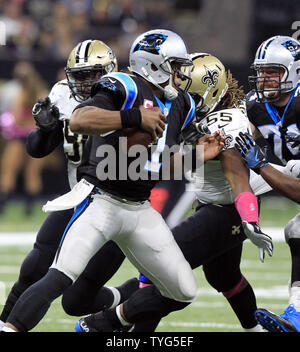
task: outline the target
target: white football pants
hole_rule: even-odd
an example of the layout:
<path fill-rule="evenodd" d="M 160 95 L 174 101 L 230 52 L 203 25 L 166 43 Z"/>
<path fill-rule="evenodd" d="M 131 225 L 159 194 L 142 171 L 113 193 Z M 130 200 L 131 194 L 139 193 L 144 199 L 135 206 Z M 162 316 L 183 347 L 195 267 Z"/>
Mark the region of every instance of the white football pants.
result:
<path fill-rule="evenodd" d="M 91 202 L 85 201 L 78 207 L 66 229 L 52 266 L 62 272 L 74 281 L 81 274 L 92 257 L 107 241 L 112 240 L 116 242 L 133 265 L 151 280 L 160 291 L 163 296 L 184 302 L 190 302 L 195 299 L 197 291 L 197 284 L 192 270 L 174 239 L 173 235 L 160 214 L 151 207 L 149 202 L 140 203 L 136 202 L 122 202 L 113 198 L 106 194 L 97 194 L 89 197 Z"/>

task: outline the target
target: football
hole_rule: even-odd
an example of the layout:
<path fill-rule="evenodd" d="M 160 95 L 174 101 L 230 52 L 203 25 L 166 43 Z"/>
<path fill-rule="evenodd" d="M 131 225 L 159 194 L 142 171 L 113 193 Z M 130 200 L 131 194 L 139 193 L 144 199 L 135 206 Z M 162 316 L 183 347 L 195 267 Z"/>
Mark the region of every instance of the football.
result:
<path fill-rule="evenodd" d="M 152 142 L 152 136 L 149 132 L 145 131 L 138 127 L 132 127 L 130 128 L 123 129 L 123 131 L 122 136 L 127 137 L 127 149 L 134 145 L 142 145 L 146 147 L 148 147 Z"/>
<path fill-rule="evenodd" d="M 123 136 L 127 137 L 127 149 L 134 145 L 144 145 L 142 146 L 148 147 L 153 141 L 152 136 L 149 132 L 145 131 L 138 127 L 133 127 L 129 128 L 123 129 L 122 137 Z M 160 108 L 156 106 L 157 107 L 149 107 L 149 109 L 157 111 L 161 109 Z"/>

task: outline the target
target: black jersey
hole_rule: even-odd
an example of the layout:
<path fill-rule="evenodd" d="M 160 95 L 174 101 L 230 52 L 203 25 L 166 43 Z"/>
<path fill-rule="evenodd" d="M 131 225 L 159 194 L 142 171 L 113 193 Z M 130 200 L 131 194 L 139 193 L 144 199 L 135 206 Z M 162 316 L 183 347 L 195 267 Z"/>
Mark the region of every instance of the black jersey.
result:
<path fill-rule="evenodd" d="M 250 92 L 248 95 L 247 110 L 248 117 L 251 122 L 261 133 L 268 142 L 271 147 L 274 154 L 285 164 L 292 159 L 300 159 L 299 146 L 292 148 L 293 143 L 293 138 L 299 136 L 300 132 L 300 88 L 295 89 L 289 102 L 285 107 L 276 107 L 270 103 L 258 103 L 255 98 L 255 94 Z"/>
<path fill-rule="evenodd" d="M 154 107 L 159 106 L 163 112 L 167 117 L 166 127 L 163 135 L 158 141 L 155 152 L 149 155 L 148 159 L 143 166 L 149 176 L 146 178 L 133 180 L 128 174 L 120 176 L 120 160 L 124 162 L 124 157 L 118 141 L 122 135 L 122 130 L 113 131 L 97 136 L 91 136 L 87 142 L 84 150 L 82 162 L 78 169 L 77 174 L 79 179 L 84 178 L 104 191 L 125 199 L 138 201 L 148 199 L 150 195 L 150 191 L 161 178 L 160 172 L 161 170 L 162 153 L 166 146 L 171 147 L 175 145 L 179 146 L 181 139 L 181 130 L 185 126 L 192 120 L 195 110 L 195 104 L 190 95 L 180 90 L 177 98 L 172 101 L 168 100 L 164 103 L 157 98 L 153 93 L 150 87 L 140 78 L 136 76 L 118 72 L 109 74 L 101 78 L 99 82 L 93 87 L 92 97 L 85 102 L 79 105 L 76 109 L 84 106 L 94 106 L 109 110 L 123 110 L 141 106 L 148 107 Z M 114 163 L 115 179 L 101 179 L 99 164 L 108 156 L 102 153 L 106 148 L 109 153 L 110 148 L 114 148 L 116 157 Z M 126 166 L 131 167 L 136 157 L 128 157 L 126 153 Z"/>

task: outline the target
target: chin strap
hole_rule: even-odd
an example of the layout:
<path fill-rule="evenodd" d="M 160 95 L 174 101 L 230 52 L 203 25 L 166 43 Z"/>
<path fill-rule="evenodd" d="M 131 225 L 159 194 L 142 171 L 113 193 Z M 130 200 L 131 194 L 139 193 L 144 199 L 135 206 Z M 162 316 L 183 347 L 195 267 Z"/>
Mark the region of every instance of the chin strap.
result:
<path fill-rule="evenodd" d="M 166 87 L 164 87 L 161 86 L 157 83 L 156 83 L 152 77 L 144 67 L 141 68 L 143 73 L 147 79 L 148 80 L 156 87 L 163 91 L 166 98 L 172 100 L 176 99 L 178 95 L 178 91 L 172 86 L 172 77 L 170 74 L 169 83 Z"/>

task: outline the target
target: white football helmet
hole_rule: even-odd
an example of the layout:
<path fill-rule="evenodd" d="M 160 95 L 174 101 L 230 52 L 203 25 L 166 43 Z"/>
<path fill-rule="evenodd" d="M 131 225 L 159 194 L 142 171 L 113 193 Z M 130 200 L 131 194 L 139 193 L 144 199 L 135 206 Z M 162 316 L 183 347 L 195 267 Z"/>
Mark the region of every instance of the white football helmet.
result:
<path fill-rule="evenodd" d="M 256 72 L 256 76 L 249 76 L 249 83 L 256 93 L 258 102 L 273 102 L 278 100 L 282 93 L 287 93 L 292 91 L 298 84 L 300 80 L 300 42 L 291 37 L 277 35 L 263 42 L 258 48 L 253 65 L 251 66 Z M 278 71 L 271 76 L 264 75 L 261 71 L 264 68 L 272 68 Z M 264 83 L 272 81 L 272 77 L 274 82 L 278 82 L 277 86 L 266 88 Z M 283 68 L 284 72 L 283 76 L 281 77 L 280 72 Z"/>
<path fill-rule="evenodd" d="M 178 94 L 177 90 L 172 85 L 174 69 L 170 64 L 175 63 L 177 68 L 177 74 L 179 74 L 181 79 L 190 79 L 187 69 L 183 74 L 180 67 L 192 67 L 193 63 L 189 56 L 185 43 L 181 37 L 172 31 L 157 29 L 155 30 L 151 30 L 138 36 L 132 45 L 129 56 L 130 70 L 136 73 L 160 89 L 164 91 L 165 96 L 171 100 L 176 98 Z M 163 87 L 161 84 L 165 83 L 169 84 Z"/>

